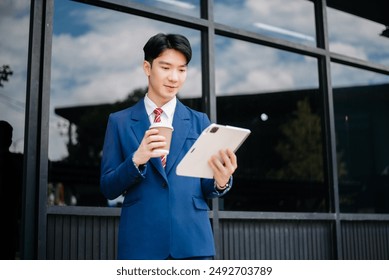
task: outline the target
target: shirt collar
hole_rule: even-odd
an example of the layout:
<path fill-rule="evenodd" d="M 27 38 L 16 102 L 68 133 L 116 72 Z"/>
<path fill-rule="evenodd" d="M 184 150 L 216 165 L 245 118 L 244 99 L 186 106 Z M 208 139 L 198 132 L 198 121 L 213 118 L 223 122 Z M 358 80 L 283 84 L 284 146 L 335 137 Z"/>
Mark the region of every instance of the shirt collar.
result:
<path fill-rule="evenodd" d="M 175 96 L 174 98 L 167 103 L 165 104 L 161 107 L 163 111 L 162 116 L 163 117 L 167 118 L 167 119 L 171 124 L 172 122 L 176 106 L 177 100 Z M 144 100 L 146 111 L 149 117 L 150 118 L 153 114 L 154 109 L 158 107 L 148 96 L 148 94 L 146 94 Z"/>

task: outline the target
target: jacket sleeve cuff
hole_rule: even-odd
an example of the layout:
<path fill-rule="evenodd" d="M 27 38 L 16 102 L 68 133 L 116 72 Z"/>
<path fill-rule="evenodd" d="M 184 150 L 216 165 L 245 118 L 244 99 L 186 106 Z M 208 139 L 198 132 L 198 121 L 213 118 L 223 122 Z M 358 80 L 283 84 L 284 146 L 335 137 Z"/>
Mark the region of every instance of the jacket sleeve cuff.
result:
<path fill-rule="evenodd" d="M 222 196 L 226 194 L 231 188 L 232 187 L 233 177 L 231 176 L 229 180 L 225 186 L 225 188 L 221 189 L 220 190 L 220 186 L 218 189 L 218 186 L 216 182 L 216 181 L 215 179 L 214 186 L 215 192 L 219 195 L 217 196 Z"/>
<path fill-rule="evenodd" d="M 133 160 L 132 158 L 132 162 L 139 174 L 140 175 L 144 178 L 147 170 L 147 164 L 143 164 L 138 166 L 138 164 L 137 166 Z"/>

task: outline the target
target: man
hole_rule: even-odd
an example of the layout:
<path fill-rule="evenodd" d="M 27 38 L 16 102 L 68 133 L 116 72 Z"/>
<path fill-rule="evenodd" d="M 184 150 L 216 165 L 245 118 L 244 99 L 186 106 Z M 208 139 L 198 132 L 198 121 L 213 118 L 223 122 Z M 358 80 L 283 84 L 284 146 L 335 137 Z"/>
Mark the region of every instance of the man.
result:
<path fill-rule="evenodd" d="M 211 259 L 215 253 L 212 231 L 207 211 L 209 209 L 205 199 L 219 197 L 225 194 L 231 187 L 233 173 L 237 167 L 236 155 L 230 150 L 220 151 L 221 161 L 214 155 L 208 160 L 214 174 L 214 180 L 179 176 L 175 172 L 178 164 L 203 130 L 210 124 L 208 117 L 183 105 L 176 97 L 186 78 L 188 64 L 191 59 L 192 51 L 189 41 L 183 35 L 160 33 L 150 38 L 144 47 L 145 59 L 143 65 L 144 71 L 148 79 L 148 91 L 145 97 L 133 106 L 122 111 L 111 114 L 108 121 L 104 145 L 101 172 L 101 190 L 108 199 L 113 199 L 124 193 L 124 198 L 119 226 L 118 259 Z M 156 118 L 155 108 L 161 108 L 162 113 L 158 118 L 173 125 L 174 130 L 171 142 L 171 146 L 164 168 L 161 158 L 164 154 L 159 149 L 165 145 L 166 139 L 158 134 L 158 130 L 149 128 Z"/>
<path fill-rule="evenodd" d="M 0 219 L 2 223 L 2 229 L 0 233 L 1 246 L 0 253 L 0 260 L 15 260 L 19 245 L 18 244 L 20 236 L 19 229 L 19 225 L 21 213 L 22 174 L 23 170 L 23 155 L 10 152 L 10 147 L 12 143 L 13 127 L 6 121 L 0 119 L 0 197 L 1 201 L 0 208 Z"/>

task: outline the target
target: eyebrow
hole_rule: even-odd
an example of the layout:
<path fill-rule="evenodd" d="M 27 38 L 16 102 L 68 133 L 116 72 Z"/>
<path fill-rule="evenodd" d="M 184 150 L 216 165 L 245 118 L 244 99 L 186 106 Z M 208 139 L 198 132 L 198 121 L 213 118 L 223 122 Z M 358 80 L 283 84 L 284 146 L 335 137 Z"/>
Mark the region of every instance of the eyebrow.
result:
<path fill-rule="evenodd" d="M 163 65 L 167 65 L 171 66 L 173 64 L 165 61 L 159 61 L 158 64 Z M 182 64 L 184 65 L 180 65 L 177 67 L 186 67 L 189 65 L 187 64 Z"/>

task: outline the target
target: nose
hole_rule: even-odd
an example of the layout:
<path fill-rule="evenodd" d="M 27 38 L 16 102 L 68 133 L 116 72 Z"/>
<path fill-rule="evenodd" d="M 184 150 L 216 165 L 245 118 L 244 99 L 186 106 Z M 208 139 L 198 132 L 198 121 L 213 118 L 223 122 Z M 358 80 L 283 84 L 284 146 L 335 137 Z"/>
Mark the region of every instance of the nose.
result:
<path fill-rule="evenodd" d="M 172 70 L 170 73 L 169 77 L 168 77 L 170 81 L 178 81 L 178 71 L 176 70 Z"/>

